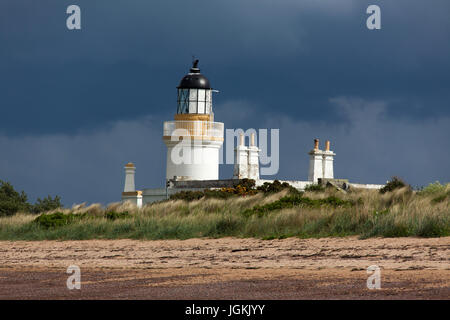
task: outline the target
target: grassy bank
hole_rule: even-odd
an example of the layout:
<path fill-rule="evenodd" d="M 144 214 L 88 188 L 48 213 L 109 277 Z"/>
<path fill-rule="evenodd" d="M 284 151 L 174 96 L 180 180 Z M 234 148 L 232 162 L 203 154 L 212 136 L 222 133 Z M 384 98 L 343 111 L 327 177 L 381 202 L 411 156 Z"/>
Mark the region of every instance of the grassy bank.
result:
<path fill-rule="evenodd" d="M 54 216 L 48 217 L 23 214 L 0 218 L 0 240 L 33 240 L 56 239 L 65 240 L 130 238 L 135 239 L 184 239 L 196 237 L 253 237 L 267 239 L 291 237 L 320 237 L 358 235 L 363 238 L 377 236 L 391 237 L 414 236 L 427 237 L 450 236 L 450 185 L 443 186 L 434 184 L 419 192 L 404 188 L 381 194 L 375 190 L 353 190 L 346 193 L 336 190 L 312 191 L 294 195 L 287 190 L 273 194 L 265 194 L 260 192 L 255 195 L 233 196 L 225 199 L 203 198 L 191 201 L 173 200 L 153 204 L 140 209 L 128 204 L 114 203 L 103 209 L 100 205 L 92 205 L 88 207 L 82 205 L 58 211 L 64 213 L 63 217 Z"/>

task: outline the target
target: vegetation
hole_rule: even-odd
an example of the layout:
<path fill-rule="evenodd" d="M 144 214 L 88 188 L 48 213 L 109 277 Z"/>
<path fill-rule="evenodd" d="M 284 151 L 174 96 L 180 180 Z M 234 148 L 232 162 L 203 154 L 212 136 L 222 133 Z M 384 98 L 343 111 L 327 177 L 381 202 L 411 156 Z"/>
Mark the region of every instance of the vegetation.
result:
<path fill-rule="evenodd" d="M 333 187 L 321 191 L 313 190 L 303 192 L 293 191 L 288 187 L 281 188 L 279 192 L 271 191 L 283 184 L 274 183 L 274 186 L 265 185 L 264 190 L 256 191 L 248 185 L 234 188 L 232 192 L 228 190 L 210 190 L 192 194 L 184 200 L 173 199 L 152 204 L 139 209 L 128 203 L 114 203 L 105 208 L 98 204 L 87 206 L 83 204 L 64 209 L 55 209 L 38 216 L 27 213 L 22 213 L 0 217 L 0 240 L 85 239 L 116 239 L 121 238 L 144 239 L 184 239 L 196 237 L 255 237 L 263 239 L 269 239 L 291 237 L 320 237 L 356 235 L 362 238 L 378 236 L 389 237 L 417 236 L 422 237 L 450 236 L 450 209 L 449 204 L 450 184 L 444 185 L 433 184 L 418 191 L 413 191 L 407 186 L 380 193 L 376 190 L 365 190 L 351 189 L 347 192 L 337 191 Z"/>
<path fill-rule="evenodd" d="M 293 193 L 297 193 L 297 189 L 296 189 L 287 183 L 286 182 L 282 183 L 281 184 L 278 180 L 274 180 L 272 183 L 266 182 L 262 185 L 257 188 L 257 190 L 262 191 L 264 194 L 277 193 L 287 189 L 289 192 Z"/>
<path fill-rule="evenodd" d="M 300 195 L 292 195 L 286 196 L 278 200 L 261 206 L 257 205 L 250 209 L 245 210 L 243 214 L 248 216 L 254 214 L 261 216 L 270 212 L 287 208 L 299 207 L 314 208 L 319 208 L 323 206 L 327 206 L 331 208 L 342 207 L 346 206 L 349 207 L 353 205 L 352 201 L 340 199 L 334 196 L 330 196 L 326 198 L 318 199 L 312 199 L 307 197 L 303 197 L 300 193 Z"/>
<path fill-rule="evenodd" d="M 406 188 L 410 189 L 412 188 L 401 179 L 401 178 L 395 176 L 393 177 L 392 177 L 390 181 L 388 181 L 386 185 L 378 191 L 383 194 L 387 192 L 391 192 L 397 189 Z"/>
<path fill-rule="evenodd" d="M 9 216 L 14 214 L 19 211 L 23 211 L 28 212 L 30 206 L 27 200 L 27 196 L 23 191 L 20 193 L 16 191 L 10 183 L 0 180 L 0 216 Z"/>
<path fill-rule="evenodd" d="M 59 195 L 52 198 L 51 196 L 41 199 L 39 197 L 34 205 L 29 203 L 27 199 L 27 196 L 24 191 L 17 192 L 11 184 L 7 182 L 0 180 L 0 216 L 10 216 L 20 211 L 21 212 L 33 213 L 37 214 L 63 207 L 62 206 Z"/>
<path fill-rule="evenodd" d="M 42 199 L 38 198 L 37 199 L 35 204 L 34 205 L 30 205 L 30 212 L 37 214 L 44 212 L 46 212 L 60 208 L 64 207 L 61 203 L 61 199 L 58 195 L 53 198 L 49 195 L 47 197 Z"/>
<path fill-rule="evenodd" d="M 314 192 L 321 192 L 325 191 L 325 187 L 323 185 L 317 184 L 313 184 L 309 185 L 305 187 L 305 191 Z"/>

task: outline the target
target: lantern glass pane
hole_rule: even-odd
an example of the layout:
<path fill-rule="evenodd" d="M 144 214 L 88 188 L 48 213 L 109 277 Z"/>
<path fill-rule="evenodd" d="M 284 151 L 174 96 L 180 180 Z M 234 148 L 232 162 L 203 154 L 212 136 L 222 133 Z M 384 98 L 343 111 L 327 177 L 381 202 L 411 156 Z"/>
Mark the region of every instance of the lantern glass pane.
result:
<path fill-rule="evenodd" d="M 191 89 L 189 90 L 190 94 L 189 99 L 191 101 L 197 101 L 197 89 Z"/>
<path fill-rule="evenodd" d="M 204 114 L 205 112 L 205 102 L 203 101 L 199 101 L 198 104 L 198 113 L 200 114 Z"/>
<path fill-rule="evenodd" d="M 197 113 L 197 102 L 195 101 L 190 101 L 189 104 L 189 113 Z"/>
<path fill-rule="evenodd" d="M 198 101 L 205 101 L 205 89 L 198 89 Z"/>

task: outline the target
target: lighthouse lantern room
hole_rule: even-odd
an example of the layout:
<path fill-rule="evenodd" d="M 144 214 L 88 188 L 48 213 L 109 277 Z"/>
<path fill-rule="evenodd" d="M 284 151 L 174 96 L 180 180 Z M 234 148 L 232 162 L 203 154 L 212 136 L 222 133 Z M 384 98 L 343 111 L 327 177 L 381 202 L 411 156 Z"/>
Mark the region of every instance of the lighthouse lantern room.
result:
<path fill-rule="evenodd" d="M 164 122 L 164 130 L 163 139 L 167 147 L 167 156 L 166 179 L 187 180 L 217 180 L 219 177 L 219 150 L 223 143 L 223 137 L 224 127 L 223 123 L 218 122 L 214 122 L 212 102 L 212 94 L 213 90 L 208 79 L 200 73 L 198 66 L 198 60 L 195 60 L 189 73 L 183 77 L 177 89 L 177 112 L 174 117 L 174 121 L 168 121 Z"/>

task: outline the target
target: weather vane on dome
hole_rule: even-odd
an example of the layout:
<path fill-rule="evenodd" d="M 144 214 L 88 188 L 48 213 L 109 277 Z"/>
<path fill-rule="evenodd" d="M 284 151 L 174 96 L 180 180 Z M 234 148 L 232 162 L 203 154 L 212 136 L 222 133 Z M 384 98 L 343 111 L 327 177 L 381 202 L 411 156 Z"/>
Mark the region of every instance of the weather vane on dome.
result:
<path fill-rule="evenodd" d="M 196 59 L 195 55 L 192 55 L 192 61 L 193 67 L 191 68 L 198 68 L 198 65 L 199 61 L 200 60 Z"/>

